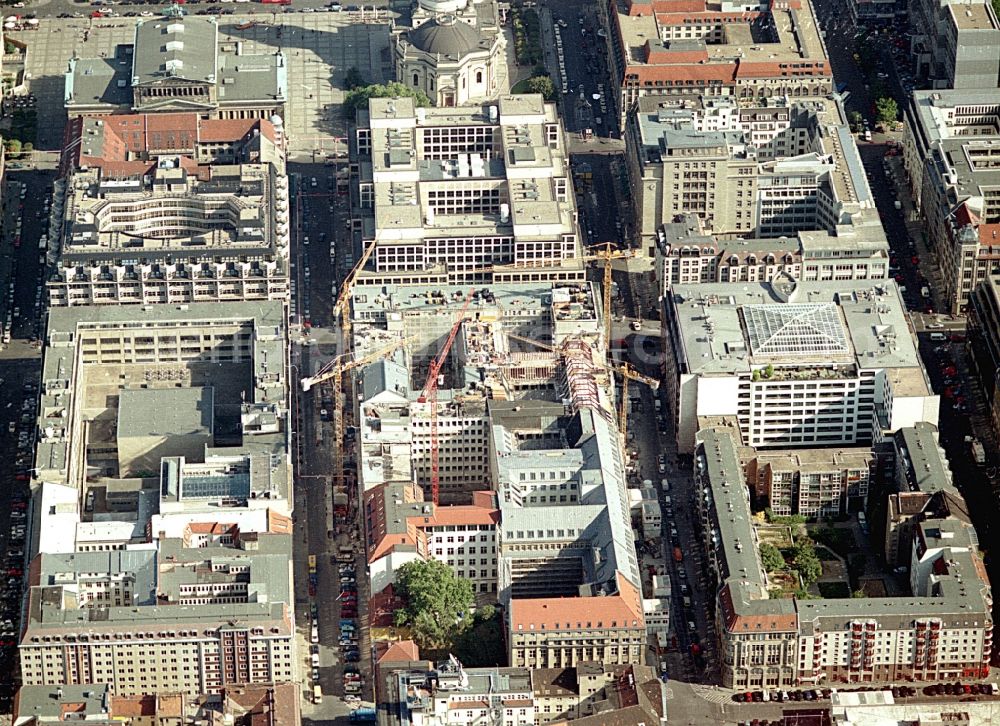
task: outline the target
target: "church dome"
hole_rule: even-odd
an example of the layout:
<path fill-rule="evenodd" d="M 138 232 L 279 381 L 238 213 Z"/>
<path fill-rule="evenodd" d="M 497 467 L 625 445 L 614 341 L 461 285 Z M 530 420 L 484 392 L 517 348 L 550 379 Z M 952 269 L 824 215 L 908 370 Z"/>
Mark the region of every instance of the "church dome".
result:
<path fill-rule="evenodd" d="M 467 23 L 459 21 L 452 14 L 430 20 L 408 34 L 408 40 L 415 47 L 427 53 L 435 55 L 460 56 L 478 48 L 481 41 L 481 35 L 477 30 Z"/>

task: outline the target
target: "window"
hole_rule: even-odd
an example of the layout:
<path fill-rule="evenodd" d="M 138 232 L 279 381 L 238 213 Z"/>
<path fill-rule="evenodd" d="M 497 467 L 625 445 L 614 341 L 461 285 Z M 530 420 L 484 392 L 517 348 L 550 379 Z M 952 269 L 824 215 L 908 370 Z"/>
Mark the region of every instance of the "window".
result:
<path fill-rule="evenodd" d="M 414 72 L 413 77 L 413 86 L 415 87 L 419 86 L 419 74 Z"/>
<path fill-rule="evenodd" d="M 483 74 L 481 70 L 480 70 L 476 72 L 475 81 L 477 84 L 481 84 L 483 81 Z"/>

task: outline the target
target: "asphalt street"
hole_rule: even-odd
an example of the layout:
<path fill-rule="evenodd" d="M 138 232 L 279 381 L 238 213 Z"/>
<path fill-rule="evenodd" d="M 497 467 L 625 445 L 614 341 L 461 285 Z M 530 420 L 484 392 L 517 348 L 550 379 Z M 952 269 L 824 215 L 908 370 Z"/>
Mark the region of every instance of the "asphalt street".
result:
<path fill-rule="evenodd" d="M 0 454 L 8 464 L 0 474 L 0 555 L 2 562 L 0 589 L 0 687 L 0 713 L 10 706 L 17 666 L 15 640 L 24 603 L 22 599 L 28 522 L 31 518 L 28 484 L 35 430 L 39 366 L 38 330 L 42 322 L 40 265 L 38 242 L 47 222 L 42 205 L 52 181 L 52 174 L 32 171 L 15 171 L 7 175 L 0 239 L 0 307 L 4 329 L 11 322 L 11 339 L 0 349 L 0 411 L 4 412 L 0 438 Z"/>

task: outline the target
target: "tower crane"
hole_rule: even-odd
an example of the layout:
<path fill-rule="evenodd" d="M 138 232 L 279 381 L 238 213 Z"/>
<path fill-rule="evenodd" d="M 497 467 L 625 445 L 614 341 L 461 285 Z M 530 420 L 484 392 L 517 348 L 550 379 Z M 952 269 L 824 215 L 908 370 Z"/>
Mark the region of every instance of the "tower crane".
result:
<path fill-rule="evenodd" d="M 339 322 L 345 351 L 350 349 L 351 325 L 349 311 L 346 309 L 358 275 L 367 263 L 377 245 L 374 240 L 365 250 L 358 262 L 346 277 L 335 302 L 332 311 L 334 322 Z"/>
<path fill-rule="evenodd" d="M 408 342 L 410 338 L 401 338 L 388 345 L 357 359 L 350 360 L 351 353 L 344 353 L 328 362 L 316 375 L 301 380 L 302 390 L 306 391 L 333 378 L 333 402 L 334 444 L 336 448 L 334 460 L 334 481 L 340 481 L 343 475 L 343 425 L 342 378 L 344 373 L 369 364 L 387 356 Z"/>
<path fill-rule="evenodd" d="M 628 410 L 629 400 L 628 393 L 629 381 L 634 380 L 647 384 L 655 392 L 659 386 L 659 381 L 640 373 L 627 363 L 623 363 L 615 369 L 622 375 L 622 391 L 621 400 L 619 404 L 619 427 L 623 442 L 627 442 Z"/>
<path fill-rule="evenodd" d="M 605 332 L 605 344 L 610 351 L 611 347 L 612 317 L 611 294 L 612 272 L 612 260 L 636 257 L 636 251 L 632 249 L 624 250 L 613 250 L 611 241 L 589 247 L 592 250 L 603 247 L 603 251 L 597 251 L 595 255 L 585 257 L 584 259 L 600 259 L 604 261 L 603 287 L 603 308 Z"/>
<path fill-rule="evenodd" d="M 475 288 L 470 289 L 462 309 L 454 323 L 446 341 L 439 354 L 431 363 L 427 380 L 418 399 L 418 403 L 429 403 L 431 414 L 431 488 L 432 500 L 435 505 L 439 504 L 439 485 L 438 417 L 437 402 L 438 380 L 440 372 L 463 322 L 475 292 Z"/>

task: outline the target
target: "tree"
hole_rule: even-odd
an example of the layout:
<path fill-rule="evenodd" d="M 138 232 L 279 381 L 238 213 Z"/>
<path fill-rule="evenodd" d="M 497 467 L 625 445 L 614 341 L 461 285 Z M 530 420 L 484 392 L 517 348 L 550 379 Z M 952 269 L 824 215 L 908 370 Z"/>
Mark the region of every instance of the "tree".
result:
<path fill-rule="evenodd" d="M 407 605 L 395 612 L 394 619 L 397 626 L 407 626 L 421 648 L 439 649 L 448 647 L 473 625 L 472 609 L 474 602 L 473 584 L 469 580 L 456 576 L 449 566 L 435 560 L 407 562 L 397 572 L 397 591 Z"/>
<path fill-rule="evenodd" d="M 32 142 L 25 142 L 22 147 L 22 152 L 27 153 L 32 153 L 34 149 Z"/>
<path fill-rule="evenodd" d="M 856 130 L 860 129 L 863 123 L 863 117 L 861 113 L 857 111 L 852 111 L 848 113 L 848 118 L 851 129 L 856 131 Z"/>
<path fill-rule="evenodd" d="M 12 154 L 16 154 L 20 153 L 22 149 L 22 145 L 20 140 L 16 139 L 8 139 L 5 143 L 6 148 L 7 152 Z"/>
<path fill-rule="evenodd" d="M 898 114 L 898 109 L 896 101 L 892 97 L 886 96 L 882 96 L 876 100 L 876 123 L 885 128 L 891 128 L 896 122 Z"/>
<path fill-rule="evenodd" d="M 858 599 L 862 599 L 867 597 L 866 593 L 863 589 L 859 589 L 851 592 L 851 598 Z"/>
<path fill-rule="evenodd" d="M 368 100 L 372 98 L 412 98 L 418 107 L 432 106 L 431 100 L 421 89 L 409 87 L 399 82 L 391 82 L 384 84 L 372 84 L 352 89 L 345 96 L 343 107 L 345 116 L 350 119 L 354 118 L 358 109 L 367 105 Z"/>
<path fill-rule="evenodd" d="M 822 566 L 820 560 L 816 554 L 811 541 L 807 540 L 802 540 L 795 545 L 794 552 L 794 564 L 807 586 L 818 580 L 822 573 Z"/>
<path fill-rule="evenodd" d="M 347 70 L 345 78 L 345 88 L 349 91 L 368 85 L 357 66 L 352 66 Z"/>
<path fill-rule="evenodd" d="M 786 565 L 784 558 L 778 548 L 772 544 L 766 542 L 761 544 L 760 549 L 761 562 L 766 571 L 771 572 L 784 569 Z"/>
<path fill-rule="evenodd" d="M 551 101 L 555 99 L 555 87 L 550 77 L 543 75 L 533 77 L 528 79 L 525 85 L 528 93 L 540 94 L 544 97 L 546 101 Z"/>

